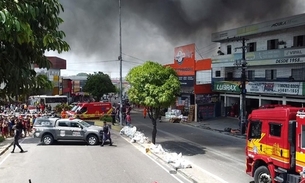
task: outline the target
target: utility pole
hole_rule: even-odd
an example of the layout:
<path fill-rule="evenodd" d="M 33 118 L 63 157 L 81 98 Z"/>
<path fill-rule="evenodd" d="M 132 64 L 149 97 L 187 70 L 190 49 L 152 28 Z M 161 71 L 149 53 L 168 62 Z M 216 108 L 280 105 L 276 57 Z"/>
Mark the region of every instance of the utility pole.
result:
<path fill-rule="evenodd" d="M 247 62 L 245 56 L 247 47 L 246 47 L 245 43 L 246 39 L 244 38 L 242 38 L 242 47 L 238 47 L 234 49 L 242 49 L 242 59 L 240 60 L 236 60 L 236 65 L 242 68 L 241 79 L 241 84 L 239 87 L 241 91 L 240 95 L 241 99 L 240 108 L 240 133 L 243 134 L 245 133 L 246 121 L 247 121 L 246 116 L 246 96 L 247 90 L 246 92 L 246 87 L 247 75 L 246 77 Z"/>
<path fill-rule="evenodd" d="M 122 81 L 123 83 L 122 78 L 122 41 L 121 20 L 121 0 L 119 0 L 119 36 L 120 52 L 119 60 L 120 62 L 120 95 L 119 93 L 120 101 L 120 112 L 119 116 L 120 120 L 120 125 L 123 126 L 123 121 L 122 116 L 123 118 L 122 112 L 123 104 L 122 95 L 123 91 L 122 90 L 123 88 Z"/>

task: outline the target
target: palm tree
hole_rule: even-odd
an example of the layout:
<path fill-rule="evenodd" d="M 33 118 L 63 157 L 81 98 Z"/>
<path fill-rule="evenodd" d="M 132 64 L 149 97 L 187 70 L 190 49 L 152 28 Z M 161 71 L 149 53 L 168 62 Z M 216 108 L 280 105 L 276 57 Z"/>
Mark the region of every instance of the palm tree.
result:
<path fill-rule="evenodd" d="M 38 92 L 35 94 L 40 94 L 52 89 L 53 89 L 53 83 L 49 80 L 47 76 L 43 74 L 38 74 L 35 79 L 35 84 L 34 91 L 31 92 Z"/>

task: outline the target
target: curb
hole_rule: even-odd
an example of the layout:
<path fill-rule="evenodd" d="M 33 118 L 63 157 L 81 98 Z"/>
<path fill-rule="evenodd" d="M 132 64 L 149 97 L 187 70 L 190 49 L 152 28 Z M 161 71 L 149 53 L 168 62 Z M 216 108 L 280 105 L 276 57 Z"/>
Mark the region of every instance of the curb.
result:
<path fill-rule="evenodd" d="M 222 130 L 215 129 L 208 127 L 198 125 L 200 126 L 198 126 L 183 122 L 180 123 L 183 124 L 198 128 L 204 129 L 212 131 L 215 131 L 223 134 L 232 136 L 238 138 L 243 139 L 247 138 L 243 135 L 235 134 L 228 132 L 226 132 Z"/>
<path fill-rule="evenodd" d="M 0 156 L 4 154 L 13 144 L 13 142 L 9 143 L 11 144 L 6 145 L 6 147 L 0 152 Z"/>

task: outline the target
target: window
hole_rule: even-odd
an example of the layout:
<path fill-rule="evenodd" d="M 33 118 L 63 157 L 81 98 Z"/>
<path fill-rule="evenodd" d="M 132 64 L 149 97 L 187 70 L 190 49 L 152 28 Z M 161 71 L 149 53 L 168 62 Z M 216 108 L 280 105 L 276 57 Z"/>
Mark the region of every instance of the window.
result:
<path fill-rule="evenodd" d="M 265 74 L 266 80 L 275 80 L 277 76 L 277 74 L 276 70 L 265 70 Z"/>
<path fill-rule="evenodd" d="M 305 125 L 302 125 L 302 148 L 305 149 Z"/>
<path fill-rule="evenodd" d="M 87 111 L 87 107 L 82 107 L 79 111 L 80 114 L 85 113 Z"/>
<path fill-rule="evenodd" d="M 45 98 L 45 100 L 46 104 L 51 103 L 67 103 L 67 97 L 55 97 L 53 98 Z"/>
<path fill-rule="evenodd" d="M 271 136 L 280 137 L 281 137 L 281 129 L 282 125 L 280 124 L 274 123 L 270 123 L 269 126 L 269 133 Z"/>
<path fill-rule="evenodd" d="M 255 52 L 256 50 L 256 42 L 250 42 L 252 43 L 248 43 L 247 46 L 247 52 Z"/>
<path fill-rule="evenodd" d="M 220 77 L 221 75 L 221 71 L 215 71 L 215 77 Z"/>
<path fill-rule="evenodd" d="M 71 127 L 80 128 L 80 125 L 79 124 L 75 122 L 72 122 L 70 123 Z"/>
<path fill-rule="evenodd" d="M 232 46 L 231 45 L 227 45 L 227 54 L 231 54 L 232 52 Z"/>
<path fill-rule="evenodd" d="M 249 139 L 260 139 L 261 137 L 262 123 L 259 121 L 250 121 L 250 127 L 249 134 L 248 135 Z"/>
<path fill-rule="evenodd" d="M 233 79 L 233 72 L 228 72 L 226 77 L 226 81 L 227 80 L 229 81 Z"/>
<path fill-rule="evenodd" d="M 296 69 L 291 69 L 291 75 L 294 81 L 295 80 L 305 80 L 305 75 L 304 68 L 300 68 Z"/>
<path fill-rule="evenodd" d="M 302 35 L 298 36 L 294 36 L 293 47 L 301 47 L 305 46 L 305 35 Z"/>
<path fill-rule="evenodd" d="M 254 80 L 255 78 L 255 70 L 248 70 L 248 77 L 247 75 L 248 80 Z"/>
<path fill-rule="evenodd" d="M 37 119 L 34 124 L 34 126 L 51 126 L 54 124 L 52 122 L 48 120 L 43 120 L 45 119 L 41 120 Z"/>
<path fill-rule="evenodd" d="M 58 126 L 64 127 L 68 127 L 70 125 L 66 124 L 68 123 L 64 121 L 60 121 L 59 123 L 58 121 Z"/>
<path fill-rule="evenodd" d="M 268 40 L 267 43 L 267 49 L 270 50 L 274 49 L 278 49 L 278 39 L 274 39 L 272 40 Z"/>

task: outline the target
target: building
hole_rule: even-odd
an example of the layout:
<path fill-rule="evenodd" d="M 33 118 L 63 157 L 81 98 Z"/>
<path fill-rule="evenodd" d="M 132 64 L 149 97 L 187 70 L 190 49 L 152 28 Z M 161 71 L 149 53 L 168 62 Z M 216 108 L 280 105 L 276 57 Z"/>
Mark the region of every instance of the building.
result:
<path fill-rule="evenodd" d="M 47 56 L 47 59 L 51 62 L 51 66 L 49 69 L 41 68 L 37 67 L 39 66 L 34 66 L 34 70 L 38 73 L 36 74 L 43 74 L 47 75 L 50 81 L 52 81 L 54 87 L 52 91 L 50 91 L 49 95 L 61 95 L 62 93 L 62 86 L 61 71 L 62 69 L 66 69 L 66 60 L 58 57 L 55 57 Z"/>
<path fill-rule="evenodd" d="M 211 86 L 211 59 L 195 60 L 195 44 L 190 44 L 175 48 L 174 57 L 174 63 L 166 65 L 172 68 L 176 71 L 180 81 L 181 87 L 181 91 L 180 95 L 177 99 L 175 108 L 180 109 L 184 115 L 188 115 L 190 113 L 194 113 L 193 121 L 201 120 L 221 115 L 216 112 L 220 110 L 220 105 L 217 105 L 219 96 L 212 93 Z"/>
<path fill-rule="evenodd" d="M 247 111 L 249 112 L 253 109 L 263 105 L 274 104 L 280 104 L 298 106 L 305 104 L 305 91 L 304 87 L 305 75 L 304 69 L 305 55 L 305 14 L 302 14 L 294 16 L 245 26 L 230 30 L 223 31 L 212 34 L 212 42 L 216 42 L 220 43 L 218 55 L 212 57 L 212 83 L 214 92 L 219 92 L 222 105 L 222 115 L 239 116 L 239 107 L 240 99 L 241 69 L 238 63 L 242 57 L 242 49 L 238 49 L 243 45 L 240 41 L 235 41 L 240 38 L 246 38 L 246 52 L 245 56 L 247 64 L 246 72 L 247 78 L 246 89 L 247 93 L 246 100 Z"/>

